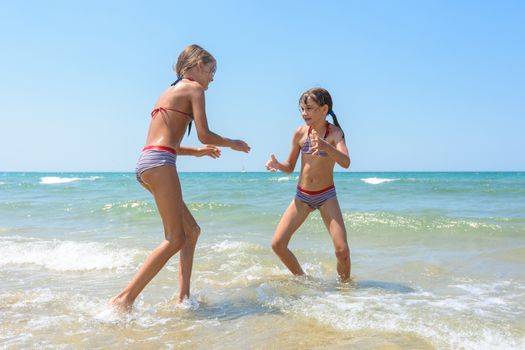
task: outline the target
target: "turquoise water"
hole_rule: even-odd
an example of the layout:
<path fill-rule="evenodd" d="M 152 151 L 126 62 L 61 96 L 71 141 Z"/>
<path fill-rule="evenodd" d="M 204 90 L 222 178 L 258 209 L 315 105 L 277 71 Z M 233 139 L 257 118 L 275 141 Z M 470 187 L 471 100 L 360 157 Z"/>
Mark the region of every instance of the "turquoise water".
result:
<path fill-rule="evenodd" d="M 269 173 L 181 173 L 184 198 L 202 229 L 195 259 L 191 300 L 181 306 L 174 305 L 177 287 L 177 257 L 173 258 L 142 294 L 133 313 L 126 316 L 115 315 L 105 306 L 108 298 L 124 287 L 145 257 L 162 239 L 162 226 L 152 199 L 130 173 L 0 173 L 0 344 L 8 348 L 59 346 L 99 347 L 128 346 L 139 348 L 238 348 L 297 348 L 300 344 L 310 348 L 439 348 L 492 349 L 525 348 L 525 173 L 337 173 L 334 180 L 346 225 L 351 249 L 353 282 L 347 286 L 337 283 L 332 244 L 318 213 L 313 213 L 292 239 L 291 246 L 310 278 L 292 278 L 271 251 L 270 240 L 278 220 L 294 194 L 298 176 Z"/>

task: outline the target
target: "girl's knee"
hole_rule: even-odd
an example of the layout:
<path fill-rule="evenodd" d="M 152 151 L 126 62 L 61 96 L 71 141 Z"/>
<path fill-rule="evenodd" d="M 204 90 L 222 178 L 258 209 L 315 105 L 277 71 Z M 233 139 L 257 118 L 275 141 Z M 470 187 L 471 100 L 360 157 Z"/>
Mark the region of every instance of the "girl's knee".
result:
<path fill-rule="evenodd" d="M 335 254 L 338 260 L 345 261 L 349 259 L 350 255 L 350 251 L 348 245 L 344 245 L 346 246 L 337 247 L 335 250 Z"/>
<path fill-rule="evenodd" d="M 201 232 L 201 230 L 200 226 L 196 224 L 188 231 L 190 232 L 186 232 L 186 240 L 187 244 L 196 244 Z"/>
<path fill-rule="evenodd" d="M 287 244 L 284 242 L 277 240 L 272 240 L 272 244 L 271 244 L 273 251 L 277 254 L 279 254 L 283 252 L 287 249 Z"/>
<path fill-rule="evenodd" d="M 172 255 L 176 254 L 186 243 L 186 238 L 184 235 L 180 234 L 178 235 L 167 235 L 166 239 L 168 252 Z"/>

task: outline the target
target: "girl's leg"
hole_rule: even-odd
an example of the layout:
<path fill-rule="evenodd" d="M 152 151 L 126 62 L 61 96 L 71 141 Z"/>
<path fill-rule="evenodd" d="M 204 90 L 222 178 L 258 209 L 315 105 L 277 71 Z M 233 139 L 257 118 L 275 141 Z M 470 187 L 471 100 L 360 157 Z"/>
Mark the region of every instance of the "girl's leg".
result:
<path fill-rule="evenodd" d="M 305 274 L 294 254 L 287 248 L 291 237 L 305 220 L 312 210 L 308 205 L 295 198 L 294 199 L 284 213 L 277 227 L 272 240 L 272 248 L 281 260 L 294 275 L 303 275 Z"/>
<path fill-rule="evenodd" d="M 342 281 L 347 280 L 350 276 L 351 267 L 350 252 L 347 240 L 347 235 L 342 215 L 337 198 L 331 198 L 324 203 L 319 209 L 323 220 L 332 238 L 335 250 L 335 254 L 337 258 L 337 271 Z"/>
<path fill-rule="evenodd" d="M 141 176 L 142 181 L 146 184 L 146 188 L 152 192 L 160 215 L 164 226 L 165 240 L 156 248 L 152 251 L 126 288 L 110 300 L 114 305 L 120 308 L 129 309 L 132 305 L 136 298 L 144 288 L 174 254 L 175 254 L 185 245 L 185 237 L 182 222 L 183 205 L 180 184 L 175 166 L 161 166 L 153 169 L 146 170 Z"/>
<path fill-rule="evenodd" d="M 179 262 L 179 290 L 178 303 L 182 302 L 185 298 L 189 298 L 190 294 L 190 282 L 195 249 L 200 232 L 200 228 L 196 221 L 184 202 L 183 203 L 183 226 L 186 238 L 186 242 L 180 253 Z"/>

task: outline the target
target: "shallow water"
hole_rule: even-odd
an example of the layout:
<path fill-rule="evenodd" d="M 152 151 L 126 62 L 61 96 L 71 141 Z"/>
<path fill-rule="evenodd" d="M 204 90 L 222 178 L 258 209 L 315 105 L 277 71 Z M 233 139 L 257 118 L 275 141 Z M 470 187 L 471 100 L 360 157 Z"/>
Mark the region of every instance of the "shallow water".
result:
<path fill-rule="evenodd" d="M 107 300 L 125 286 L 148 254 L 162 239 L 162 226 L 151 196 L 137 184 L 132 173 L 0 173 L 0 348 L 182 348 L 215 349 L 249 348 L 418 349 L 525 349 L 525 173 L 337 173 L 336 188 L 347 228 L 352 258 L 352 283 L 338 283 L 332 244 L 319 214 L 314 212 L 292 239 L 291 246 L 309 277 L 291 277 L 270 249 L 270 239 L 282 213 L 292 198 L 298 175 L 259 173 L 181 173 L 185 201 L 203 230 L 196 252 L 192 283 L 192 299 L 176 306 L 178 257 L 174 257 L 143 292 L 131 314 L 117 314 L 107 307 Z"/>

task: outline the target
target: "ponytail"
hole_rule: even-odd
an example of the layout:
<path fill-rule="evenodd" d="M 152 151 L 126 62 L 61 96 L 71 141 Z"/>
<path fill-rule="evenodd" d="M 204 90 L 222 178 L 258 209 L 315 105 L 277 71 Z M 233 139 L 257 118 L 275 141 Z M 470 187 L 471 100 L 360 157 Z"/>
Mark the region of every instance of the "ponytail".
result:
<path fill-rule="evenodd" d="M 332 116 L 333 120 L 333 124 L 338 127 L 341 131 L 343 135 L 343 139 L 344 137 L 344 133 L 337 119 L 336 114 L 332 111 L 334 110 L 330 110 L 329 113 Z"/>

